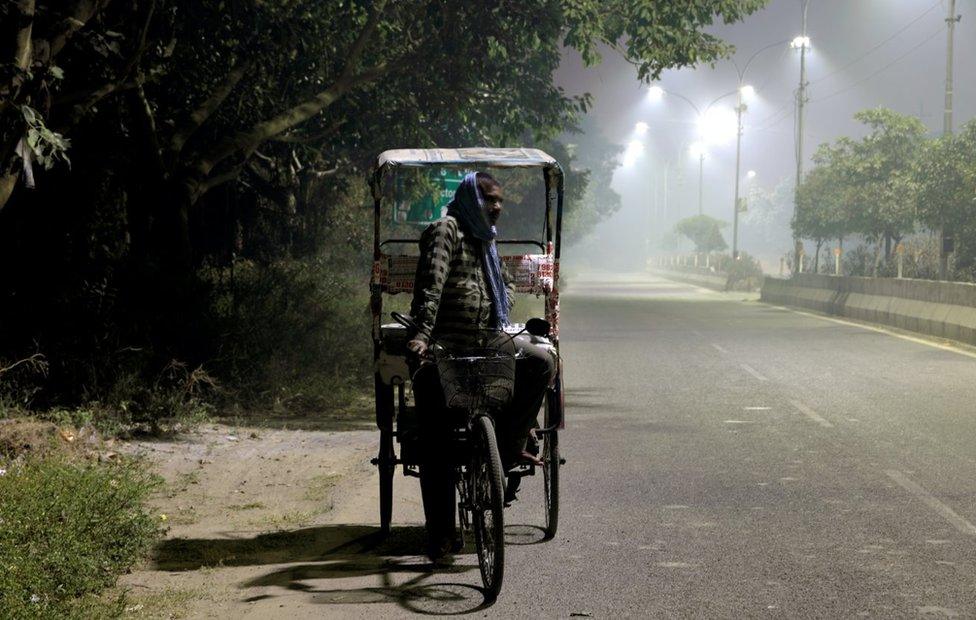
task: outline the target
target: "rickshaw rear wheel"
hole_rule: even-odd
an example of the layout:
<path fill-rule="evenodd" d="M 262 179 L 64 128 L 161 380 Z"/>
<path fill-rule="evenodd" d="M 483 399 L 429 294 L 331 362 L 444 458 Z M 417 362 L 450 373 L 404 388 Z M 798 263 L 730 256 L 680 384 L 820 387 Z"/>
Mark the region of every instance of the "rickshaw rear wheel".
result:
<path fill-rule="evenodd" d="M 382 534 L 389 534 L 391 529 L 393 496 L 393 481 L 395 470 L 395 458 L 392 431 L 388 429 L 381 429 L 380 444 L 380 451 L 378 467 L 379 472 L 380 512 L 380 526 Z"/>
<path fill-rule="evenodd" d="M 558 440 L 558 428 L 551 428 L 542 438 L 543 444 L 541 454 L 544 463 L 543 471 L 545 512 L 546 516 L 544 540 L 549 540 L 555 537 L 558 528 L 559 510 L 559 471 L 561 462 L 560 458 Z M 555 389 L 547 391 L 546 395 L 544 427 L 548 429 L 559 419 L 558 408 L 561 402 L 561 396 L 558 391 L 561 387 L 558 382 Z"/>
<path fill-rule="evenodd" d="M 485 590 L 486 601 L 491 602 L 496 599 L 501 589 L 504 573 L 504 476 L 493 423 L 490 417 L 483 415 L 477 417 L 474 422 L 475 450 L 472 461 L 472 512 L 475 540 L 480 570 Z"/>
<path fill-rule="evenodd" d="M 393 442 L 394 406 L 394 391 L 392 387 L 384 383 L 377 373 L 374 377 L 374 383 L 376 414 L 376 422 L 380 432 L 380 444 L 377 462 L 379 477 L 380 511 L 380 526 L 382 534 L 389 534 L 392 518 L 392 499 L 393 479 L 396 463 Z"/>

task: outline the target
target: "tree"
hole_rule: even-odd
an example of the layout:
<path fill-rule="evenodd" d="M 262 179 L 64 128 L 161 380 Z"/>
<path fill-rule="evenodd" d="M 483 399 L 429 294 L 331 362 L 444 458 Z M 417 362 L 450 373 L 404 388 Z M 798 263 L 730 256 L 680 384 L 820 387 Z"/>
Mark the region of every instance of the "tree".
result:
<path fill-rule="evenodd" d="M 956 133 L 939 137 L 927 143 L 919 156 L 915 172 L 915 180 L 918 190 L 915 196 L 918 215 L 921 222 L 932 230 L 944 229 L 956 240 L 955 255 L 956 269 L 976 270 L 976 121 L 970 121 Z"/>
<path fill-rule="evenodd" d="M 885 260 L 891 256 L 895 244 L 914 227 L 914 188 L 913 167 L 926 131 L 923 123 L 917 118 L 898 114 L 884 107 L 857 112 L 854 117 L 871 128 L 868 135 L 856 142 L 845 139 L 839 141 L 840 149 L 847 149 L 847 203 L 853 214 L 854 228 L 876 244 L 873 273 L 876 277 L 881 260 L 883 244 Z"/>
<path fill-rule="evenodd" d="M 727 223 L 706 215 L 700 215 L 682 219 L 675 226 L 675 232 L 684 236 L 695 244 L 697 253 L 710 253 L 724 250 L 728 247 L 721 233 L 721 229 L 727 226 Z"/>
<path fill-rule="evenodd" d="M 925 127 L 917 118 L 901 115 L 885 108 L 859 111 L 854 117 L 869 128 L 869 133 L 858 141 L 843 136 L 832 145 L 822 145 L 818 153 L 817 167 L 810 174 L 814 176 L 802 198 L 800 218 L 794 220 L 794 230 L 798 235 L 816 238 L 838 226 L 831 234 L 836 237 L 845 233 L 859 233 L 875 245 L 873 275 L 877 275 L 882 258 L 889 258 L 897 242 L 914 228 L 915 187 L 915 163 L 924 141 Z M 813 207 L 813 214 L 802 213 L 803 203 Z M 824 172 L 816 173 L 817 168 L 824 168 Z"/>
<path fill-rule="evenodd" d="M 829 239 L 836 239 L 842 247 L 844 237 L 851 231 L 851 213 L 847 207 L 846 196 L 846 150 L 841 148 L 833 148 L 828 145 L 821 145 L 813 157 L 815 166 L 803 180 L 797 193 L 798 208 L 794 214 L 793 229 L 799 238 L 812 239 L 816 245 L 814 272 L 819 270 L 820 251 L 824 242 Z"/>
<path fill-rule="evenodd" d="M 621 196 L 611 188 L 611 181 L 617 165 L 617 157 L 622 150 L 620 146 L 609 142 L 600 132 L 590 118 L 586 116 L 579 131 L 562 137 L 567 143 L 567 158 L 564 162 L 568 179 L 579 181 L 583 190 L 581 195 L 568 202 L 564 219 L 564 235 L 569 242 L 575 242 L 591 232 L 596 224 L 618 211 L 621 206 Z"/>
<path fill-rule="evenodd" d="M 793 178 L 785 177 L 769 191 L 757 185 L 750 186 L 748 194 L 748 211 L 740 215 L 740 245 L 750 248 L 753 254 L 760 256 L 771 254 L 778 257 L 786 247 L 790 247 L 792 240 L 790 225 L 795 195 Z"/>

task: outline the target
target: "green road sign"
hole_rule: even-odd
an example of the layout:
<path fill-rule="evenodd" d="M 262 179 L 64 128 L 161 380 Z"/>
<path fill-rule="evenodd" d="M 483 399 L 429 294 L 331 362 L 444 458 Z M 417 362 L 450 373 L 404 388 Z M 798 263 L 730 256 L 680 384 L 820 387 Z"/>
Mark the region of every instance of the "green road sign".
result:
<path fill-rule="evenodd" d="M 397 203 L 394 213 L 395 222 L 412 224 L 425 225 L 437 220 L 445 214 L 447 205 L 453 198 L 456 191 L 467 172 L 445 168 L 431 170 L 431 177 L 438 189 L 434 193 L 412 203 L 404 202 Z"/>

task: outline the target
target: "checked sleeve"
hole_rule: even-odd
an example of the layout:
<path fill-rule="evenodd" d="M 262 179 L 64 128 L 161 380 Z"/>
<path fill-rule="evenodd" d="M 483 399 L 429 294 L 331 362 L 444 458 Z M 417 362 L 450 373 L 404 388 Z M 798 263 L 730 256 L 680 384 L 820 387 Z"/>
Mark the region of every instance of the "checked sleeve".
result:
<path fill-rule="evenodd" d="M 448 216 L 433 223 L 423 232 L 420 241 L 420 254 L 415 277 L 414 294 L 410 311 L 411 315 L 423 332 L 430 333 L 434 326 L 445 283 L 449 275 L 451 262 L 456 251 L 459 240 L 457 220 Z M 421 332 L 414 337 L 426 342 L 428 338 Z"/>

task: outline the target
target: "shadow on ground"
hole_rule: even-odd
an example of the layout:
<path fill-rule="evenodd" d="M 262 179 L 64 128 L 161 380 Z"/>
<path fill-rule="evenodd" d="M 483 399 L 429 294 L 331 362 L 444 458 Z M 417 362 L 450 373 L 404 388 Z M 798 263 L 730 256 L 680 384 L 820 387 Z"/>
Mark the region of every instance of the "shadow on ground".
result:
<path fill-rule="evenodd" d="M 259 535 L 252 538 L 220 539 L 173 539 L 165 541 L 158 547 L 154 560 L 158 569 L 168 571 L 187 571 L 207 567 L 227 567 L 277 565 L 274 570 L 240 584 L 241 589 L 260 589 L 262 593 L 244 598 L 243 603 L 276 598 L 275 588 L 306 593 L 313 604 L 334 604 L 394 603 L 411 612 L 428 615 L 450 615 L 477 612 L 490 606 L 482 589 L 476 585 L 453 582 L 454 577 L 478 571 L 477 559 L 470 555 L 460 555 L 455 564 L 434 566 L 424 556 L 424 527 L 397 527 L 386 537 L 375 527 L 337 524 Z M 346 580 L 374 576 L 373 585 L 351 584 L 345 588 Z"/>

